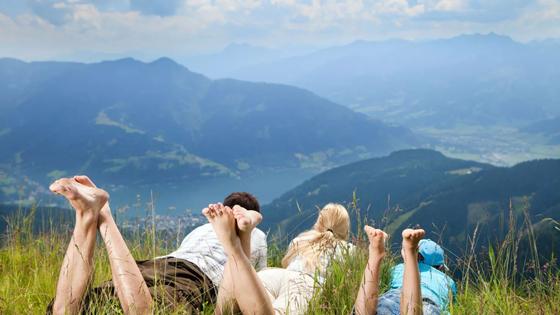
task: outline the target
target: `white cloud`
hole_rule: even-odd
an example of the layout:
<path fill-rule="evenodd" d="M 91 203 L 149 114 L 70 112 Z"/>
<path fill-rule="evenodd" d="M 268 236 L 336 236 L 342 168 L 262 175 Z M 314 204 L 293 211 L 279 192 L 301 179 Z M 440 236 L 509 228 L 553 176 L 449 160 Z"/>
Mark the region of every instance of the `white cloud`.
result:
<path fill-rule="evenodd" d="M 27 8 L 10 9 L 8 1 L 0 6 L 0 56 L 11 56 L 31 59 L 43 59 L 72 56 L 77 52 L 98 52 L 124 55 L 128 54 L 148 58 L 160 55 L 180 56 L 208 50 L 216 50 L 232 42 L 247 42 L 272 46 L 297 45 L 327 45 L 344 43 L 359 39 L 379 39 L 399 37 L 417 39 L 456 35 L 461 33 L 484 32 L 493 31 L 526 40 L 545 37 L 560 37 L 560 0 L 533 0 L 528 5 L 526 0 L 498 0 L 490 2 L 474 0 L 339 0 L 173 0 L 173 5 L 161 6 L 163 0 L 138 1 L 124 0 L 30 0 Z M 145 5 L 143 9 L 138 8 L 139 3 Z"/>
<path fill-rule="evenodd" d="M 440 0 L 435 4 L 434 9 L 438 11 L 460 11 L 464 10 L 468 8 L 468 4 L 467 1 L 463 0 Z"/>
<path fill-rule="evenodd" d="M 411 6 L 407 0 L 383 0 L 375 4 L 373 8 L 375 13 L 382 14 L 412 16 L 416 16 L 425 12 L 425 4 L 419 3 Z"/>

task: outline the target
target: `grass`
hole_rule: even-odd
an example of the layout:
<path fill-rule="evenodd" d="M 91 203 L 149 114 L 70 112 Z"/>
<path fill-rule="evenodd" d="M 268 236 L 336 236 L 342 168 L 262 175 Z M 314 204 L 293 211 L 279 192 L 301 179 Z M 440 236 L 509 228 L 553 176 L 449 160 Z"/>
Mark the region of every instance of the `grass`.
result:
<path fill-rule="evenodd" d="M 476 232 L 470 240 L 471 251 L 459 260 L 455 267 L 461 276 L 456 280 L 459 293 L 450 310 L 452 314 L 560 314 L 560 274 L 553 259 L 542 266 L 536 258 L 522 263 L 518 256 L 521 240 L 533 241 L 530 228 L 515 228 L 515 222 L 510 221 L 510 230 L 506 237 L 492 247 L 483 256 L 475 255 Z M 34 214 L 32 210 L 28 216 L 9 218 L 9 232 L 3 236 L 0 251 L 0 314 L 44 314 L 45 308 L 54 295 L 59 269 L 70 237 L 69 233 L 56 232 L 51 228 L 47 233 L 33 234 L 31 230 Z M 320 291 L 316 293 L 309 305 L 308 314 L 348 314 L 353 305 L 367 258 L 367 243 L 360 232 L 352 237 L 358 249 L 356 253 L 332 264 L 330 274 Z M 137 259 L 146 259 L 172 251 L 151 231 L 143 231 L 127 239 L 130 250 Z M 103 245 L 99 244 L 95 256 L 94 286 L 110 278 L 110 267 Z M 382 292 L 388 288 L 390 269 L 398 260 L 397 251 L 393 249 L 383 265 Z M 97 314 L 122 314 L 117 299 L 97 306 Z M 269 244 L 269 266 L 279 266 L 284 250 L 275 244 Z M 538 257 L 535 245 L 530 251 L 532 257 Z M 205 309 L 204 314 L 212 314 L 212 305 Z M 155 313 L 169 313 L 158 308 Z"/>

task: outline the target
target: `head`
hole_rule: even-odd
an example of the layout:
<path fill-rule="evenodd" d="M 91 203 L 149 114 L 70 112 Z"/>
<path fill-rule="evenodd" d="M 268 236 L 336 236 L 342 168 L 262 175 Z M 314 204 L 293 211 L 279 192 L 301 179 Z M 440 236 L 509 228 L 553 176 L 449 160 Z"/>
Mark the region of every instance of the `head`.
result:
<path fill-rule="evenodd" d="M 419 262 L 429 265 L 443 272 L 446 269 L 445 262 L 444 252 L 440 245 L 429 239 L 422 239 L 419 243 L 419 247 L 418 258 Z"/>
<path fill-rule="evenodd" d="M 350 224 L 350 220 L 349 215 L 345 207 L 339 204 L 335 203 L 329 203 L 323 207 L 319 213 L 317 220 L 313 227 L 314 230 L 320 233 L 327 233 L 329 232 L 333 234 L 335 238 L 342 240 L 348 239 L 349 234 Z"/>
<path fill-rule="evenodd" d="M 228 207 L 233 208 L 233 206 L 238 205 L 248 210 L 256 211 L 260 213 L 260 206 L 258 201 L 255 196 L 249 193 L 245 192 L 233 192 L 224 199 L 223 205 Z"/>
<path fill-rule="evenodd" d="M 315 269 L 320 262 L 320 256 L 327 251 L 335 250 L 336 245 L 346 240 L 349 236 L 350 226 L 350 220 L 349 215 L 345 207 L 339 204 L 333 203 L 329 203 L 320 210 L 318 217 L 312 229 L 298 235 L 290 245 L 288 251 L 282 261 L 282 265 L 285 267 L 290 263 L 292 259 L 299 255 L 304 258 L 307 268 L 311 271 Z"/>

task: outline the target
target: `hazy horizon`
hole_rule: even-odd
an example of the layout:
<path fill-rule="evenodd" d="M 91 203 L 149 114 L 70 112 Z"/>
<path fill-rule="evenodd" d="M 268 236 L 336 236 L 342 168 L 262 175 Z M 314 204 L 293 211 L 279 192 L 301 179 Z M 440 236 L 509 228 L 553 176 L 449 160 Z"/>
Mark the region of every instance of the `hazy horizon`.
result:
<path fill-rule="evenodd" d="M 158 56 L 168 56 L 175 59 L 218 52 L 232 43 L 246 43 L 255 46 L 278 50 L 313 50 L 350 43 L 357 40 L 373 41 L 392 39 L 422 40 L 453 37 L 462 34 L 480 33 L 485 34 L 492 32 L 508 36 L 520 42 L 560 38 L 560 2 L 556 0 L 514 1 L 499 0 L 491 3 L 472 0 L 453 0 L 295 1 L 291 0 L 253 1 L 224 0 L 212 1 L 175 0 L 171 1 L 121 0 L 33 0 L 27 1 L 7 0 L 0 3 L 0 56 L 12 57 L 28 60 L 74 60 L 109 59 L 121 56 L 131 56 L 144 60 L 154 59 Z"/>

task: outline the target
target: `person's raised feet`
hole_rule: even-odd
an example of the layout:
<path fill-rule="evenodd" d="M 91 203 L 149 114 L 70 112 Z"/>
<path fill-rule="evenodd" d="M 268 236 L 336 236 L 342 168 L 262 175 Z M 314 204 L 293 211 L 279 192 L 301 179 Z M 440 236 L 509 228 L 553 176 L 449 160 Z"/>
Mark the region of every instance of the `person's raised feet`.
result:
<path fill-rule="evenodd" d="M 220 204 L 213 204 L 203 210 L 203 214 L 211 224 L 227 254 L 233 254 L 235 250 L 240 249 L 240 245 L 239 238 L 236 233 L 235 226 L 235 219 L 233 215 L 233 210 Z"/>
<path fill-rule="evenodd" d="M 96 188 L 98 187 L 95 184 L 88 176 L 84 175 L 77 175 L 72 178 L 75 180 L 79 183 L 89 187 Z M 108 201 L 101 209 L 99 213 L 99 225 L 101 225 L 107 218 L 112 216 L 109 205 Z"/>
<path fill-rule="evenodd" d="M 405 229 L 402 233 L 402 249 L 405 250 L 418 251 L 418 245 L 420 240 L 424 237 L 425 233 L 426 232 L 422 229 Z"/>
<path fill-rule="evenodd" d="M 76 210 L 80 214 L 90 214 L 96 219 L 102 207 L 107 203 L 109 196 L 107 192 L 101 189 L 84 185 L 72 178 L 61 178 L 52 183 L 49 188 L 52 192 L 64 196 Z"/>
<path fill-rule="evenodd" d="M 90 187 L 97 188 L 97 187 L 89 177 L 85 175 L 77 175 L 72 178 L 81 184 L 85 185 Z"/>
<path fill-rule="evenodd" d="M 251 232 L 262 220 L 262 215 L 257 212 L 252 210 L 248 210 L 236 204 L 233 208 L 233 213 L 238 229 L 242 232 Z"/>
<path fill-rule="evenodd" d="M 369 241 L 369 252 L 377 257 L 382 258 L 385 254 L 385 243 L 389 236 L 383 231 L 379 229 L 376 229 L 370 226 L 366 225 L 364 229 Z"/>

